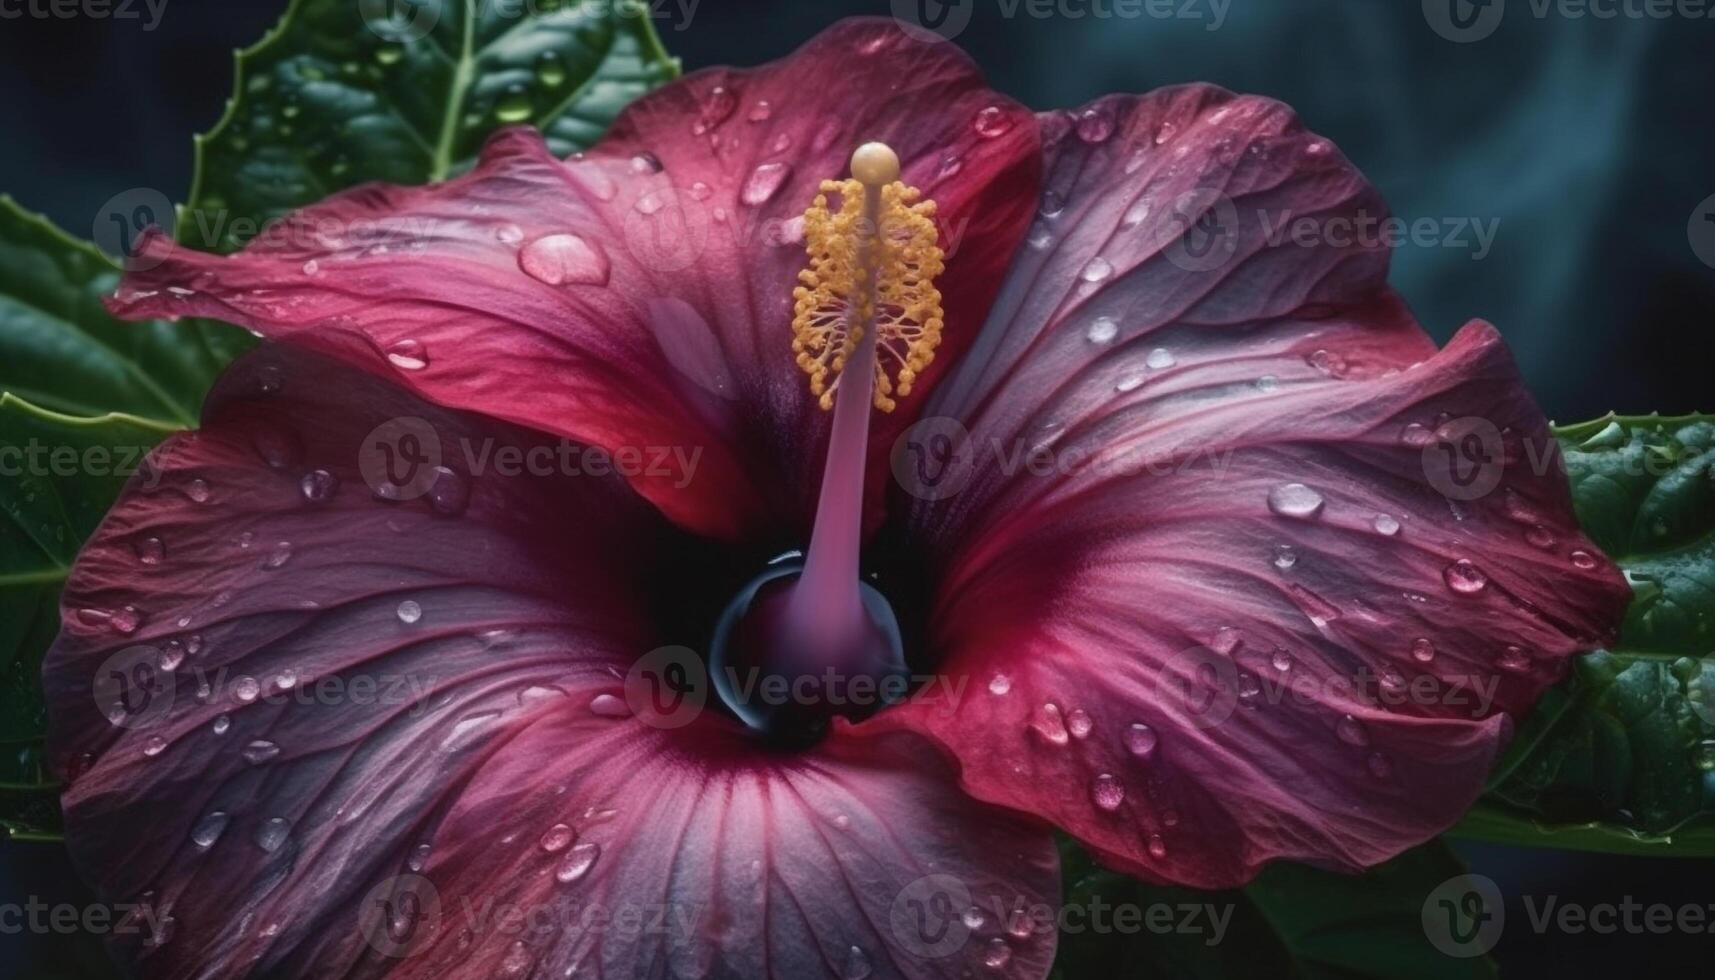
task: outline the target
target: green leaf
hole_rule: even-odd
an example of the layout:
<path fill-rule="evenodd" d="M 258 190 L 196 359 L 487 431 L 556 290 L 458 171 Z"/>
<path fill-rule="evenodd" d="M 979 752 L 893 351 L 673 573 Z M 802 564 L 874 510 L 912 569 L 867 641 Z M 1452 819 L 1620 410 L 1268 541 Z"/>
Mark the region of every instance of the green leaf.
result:
<path fill-rule="evenodd" d="M 89 417 L 118 411 L 153 420 L 166 429 L 195 424 L 203 395 L 225 361 L 172 324 L 156 321 L 140 324 L 122 323 L 109 316 L 100 302 L 118 283 L 118 268 L 92 245 L 71 238 L 43 218 L 23 210 L 10 197 L 0 196 L 0 390 L 56 412 Z"/>
<path fill-rule="evenodd" d="M 366 180 L 416 185 L 447 178 L 469 167 L 487 135 L 502 124 L 529 123 L 541 129 L 557 154 L 568 154 L 593 144 L 627 103 L 678 74 L 678 63 L 664 52 L 645 9 L 631 2 L 589 3 L 573 0 L 497 3 L 472 0 L 294 0 L 280 24 L 258 44 L 237 54 L 236 93 L 215 128 L 197 140 L 196 178 L 178 227 L 179 240 L 217 251 L 235 251 L 268 220 Z M 388 26 L 373 15 L 390 8 L 402 19 Z"/>
<path fill-rule="evenodd" d="M 157 421 L 116 413 L 88 419 L 56 413 L 7 394 L 0 394 L 0 824 L 14 837 L 37 839 L 54 836 L 58 821 L 57 788 L 47 775 L 40 741 L 46 719 L 40 687 L 41 656 L 59 630 L 59 593 L 81 542 L 95 529 L 127 479 L 144 468 L 147 453 L 170 429 Z"/>
<path fill-rule="evenodd" d="M 1273 864 L 1246 888 L 1214 892 L 1148 884 L 1094 867 L 1085 855 L 1071 844 L 1063 847 L 1068 906 L 1081 911 L 1124 906 L 1142 908 L 1144 924 L 1154 921 L 1159 928 L 1095 930 L 1081 927 L 1061 933 L 1054 975 L 1065 980 L 1118 975 L 1220 980 L 1353 978 L 1488 980 L 1497 974 L 1491 961 L 1482 957 L 1455 959 L 1436 950 L 1425 934 L 1422 917 L 1423 903 L 1440 884 L 1467 871 L 1445 843 L 1431 842 L 1356 877 L 1289 864 Z M 1224 915 L 1227 924 L 1218 939 L 1211 922 Z M 1108 922 L 1119 923 L 1118 911 L 1109 911 Z"/>
<path fill-rule="evenodd" d="M 1616 645 L 1579 659 L 1567 681 L 1550 692 L 1524 724 L 1491 783 L 1491 793 L 1457 830 L 1461 835 L 1511 843 L 1670 855 L 1715 855 L 1715 456 L 1715 417 L 1610 417 L 1559 430 L 1580 523 L 1595 542 L 1622 567 L 1635 593 Z"/>

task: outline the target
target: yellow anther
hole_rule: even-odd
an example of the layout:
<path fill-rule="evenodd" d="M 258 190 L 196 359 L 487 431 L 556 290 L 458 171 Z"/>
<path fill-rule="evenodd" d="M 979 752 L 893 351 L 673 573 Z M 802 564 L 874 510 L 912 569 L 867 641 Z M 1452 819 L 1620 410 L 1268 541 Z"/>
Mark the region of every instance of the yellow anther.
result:
<path fill-rule="evenodd" d="M 943 269 L 943 255 L 937 244 L 934 201 L 920 200 L 920 193 L 898 181 L 898 157 L 882 143 L 862 145 L 852 158 L 853 180 L 825 181 L 803 217 L 808 263 L 794 292 L 793 350 L 798 364 L 810 377 L 810 388 L 824 410 L 832 407 L 840 373 L 870 324 L 877 330 L 873 405 L 890 412 L 932 360 L 943 326 L 940 294 L 933 282 Z M 838 196 L 838 209 L 830 208 L 830 194 Z"/>

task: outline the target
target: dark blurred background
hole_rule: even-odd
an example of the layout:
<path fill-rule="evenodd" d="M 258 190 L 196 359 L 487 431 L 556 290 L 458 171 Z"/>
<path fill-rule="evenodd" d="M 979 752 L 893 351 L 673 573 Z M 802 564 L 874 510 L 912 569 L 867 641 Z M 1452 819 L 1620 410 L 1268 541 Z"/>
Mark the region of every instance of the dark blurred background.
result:
<path fill-rule="evenodd" d="M 1567 17 L 1537 0 L 1513 0 L 1485 37 L 1460 43 L 1435 30 L 1435 6 L 1462 0 L 1155 0 L 1131 8 L 1177 15 L 1117 17 L 1115 0 L 1054 0 L 1061 14 L 1037 19 L 1024 0 L 964 0 L 971 18 L 957 40 L 983 65 L 996 87 L 1036 107 L 1071 106 L 1105 93 L 1201 79 L 1281 99 L 1295 106 L 1310 127 L 1334 139 L 1380 187 L 1397 215 L 1452 228 L 1466 220 L 1499 226 L 1486 255 L 1467 232 L 1464 244 L 1402 247 L 1393 279 L 1438 340 L 1473 316 L 1493 320 L 1508 338 L 1545 410 L 1559 421 L 1574 421 L 1609 411 L 1678 413 L 1715 409 L 1708 382 L 1715 355 L 1715 186 L 1715 19 L 1635 17 L 1642 0 L 1595 0 L 1618 17 Z M 278 18 L 285 0 L 168 0 L 152 31 L 140 20 L 5 17 L 33 0 L 0 0 L 0 189 L 86 238 L 100 204 L 123 189 L 149 186 L 182 198 L 190 180 L 191 135 L 214 123 L 231 88 L 231 49 L 258 39 Z M 1597 976 L 1688 965 L 1701 976 L 1715 960 L 1715 936 L 1537 935 L 1516 896 L 1557 894 L 1563 901 L 1715 904 L 1715 862 L 1598 857 L 1482 846 L 1462 850 L 1509 895 L 1509 929 L 1495 953 L 1511 975 Z M 888 0 L 699 0 L 666 0 L 658 23 L 666 46 L 691 68 L 720 63 L 748 64 L 781 55 L 842 15 L 893 12 Z M 30 893 L 51 901 L 85 901 L 54 848 L 0 846 L 0 903 Z M 78 976 L 79 941 L 0 935 L 0 975 Z"/>

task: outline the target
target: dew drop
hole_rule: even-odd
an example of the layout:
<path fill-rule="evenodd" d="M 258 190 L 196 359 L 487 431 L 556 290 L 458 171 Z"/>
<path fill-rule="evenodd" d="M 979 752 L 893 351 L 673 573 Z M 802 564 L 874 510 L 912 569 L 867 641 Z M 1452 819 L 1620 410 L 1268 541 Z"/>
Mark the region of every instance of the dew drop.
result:
<path fill-rule="evenodd" d="M 319 272 L 319 262 L 313 258 L 304 262 L 302 266 L 303 273 L 307 276 L 316 276 Z"/>
<path fill-rule="evenodd" d="M 1114 112 L 1108 106 L 1096 106 L 1085 110 L 1078 115 L 1075 128 L 1079 138 L 1088 143 L 1095 144 L 1103 143 L 1111 137 L 1115 128 Z"/>
<path fill-rule="evenodd" d="M 1298 558 L 1296 551 L 1290 545 L 1280 545 L 1275 548 L 1274 554 L 1271 560 L 1274 567 L 1282 571 L 1290 570 L 1296 565 Z"/>
<path fill-rule="evenodd" d="M 242 703 L 251 703 L 260 695 L 260 685 L 255 678 L 246 675 L 236 679 L 234 683 L 234 696 Z"/>
<path fill-rule="evenodd" d="M 241 754 L 245 761 L 253 765 L 260 765 L 277 757 L 280 752 L 279 746 L 274 742 L 267 740 L 254 740 L 246 745 Z"/>
<path fill-rule="evenodd" d="M 573 847 L 556 870 L 555 874 L 556 880 L 563 884 L 573 883 L 585 877 L 594 866 L 600 854 L 600 847 L 593 843 L 582 843 Z"/>
<path fill-rule="evenodd" d="M 759 100 L 752 107 L 747 114 L 748 121 L 755 123 L 764 122 L 772 116 L 772 108 L 768 100 Z"/>
<path fill-rule="evenodd" d="M 539 56 L 536 71 L 537 78 L 543 85 L 552 88 L 556 88 L 565 82 L 567 75 L 566 69 L 556 53 L 551 51 L 545 51 Z"/>
<path fill-rule="evenodd" d="M 1413 640 L 1411 647 L 1411 654 L 1413 659 L 1421 663 L 1428 663 L 1434 660 L 1436 652 L 1434 645 L 1428 638 L 1420 637 Z"/>
<path fill-rule="evenodd" d="M 318 468 L 305 473 L 300 480 L 300 493 L 306 502 L 320 504 L 330 501 L 337 491 L 339 484 L 338 478 L 328 470 Z"/>
<path fill-rule="evenodd" d="M 1158 734 L 1149 726 L 1142 723 L 1133 723 L 1125 731 L 1123 739 L 1127 751 L 1134 756 L 1145 759 L 1152 757 L 1159 744 Z"/>
<path fill-rule="evenodd" d="M 1114 318 L 1107 316 L 1102 316 L 1095 319 L 1089 326 L 1086 332 L 1086 336 L 1089 341 L 1096 344 L 1106 344 L 1114 340 L 1118 332 L 1118 323 Z"/>
<path fill-rule="evenodd" d="M 998 673 L 991 678 L 987 689 L 993 694 L 998 696 L 1007 694 L 1011 689 L 1011 680 L 1007 675 Z"/>
<path fill-rule="evenodd" d="M 1336 725 L 1335 732 L 1340 741 L 1356 747 L 1361 747 L 1369 745 L 1369 736 L 1362 722 L 1348 714 L 1341 717 Z"/>
<path fill-rule="evenodd" d="M 980 908 L 974 905 L 969 907 L 962 913 L 961 920 L 967 929 L 973 931 L 981 929 L 986 923 L 986 917 Z"/>
<path fill-rule="evenodd" d="M 201 818 L 192 830 L 191 839 L 194 845 L 203 850 L 210 848 L 219 840 L 229 823 L 229 814 L 215 809 Z"/>
<path fill-rule="evenodd" d="M 1125 787 L 1114 775 L 1107 773 L 1102 773 L 1096 776 L 1092 784 L 1092 798 L 1097 807 L 1108 812 L 1113 812 L 1123 804 L 1125 797 Z"/>
<path fill-rule="evenodd" d="M 873 968 L 867 956 L 860 947 L 854 945 L 849 948 L 841 973 L 842 980 L 867 980 L 873 974 Z"/>
<path fill-rule="evenodd" d="M 1294 662 L 1291 653 L 1284 648 L 1278 647 L 1271 653 L 1270 663 L 1278 671 L 1284 672 L 1290 670 Z"/>
<path fill-rule="evenodd" d="M 514 87 L 503 95 L 496 103 L 494 112 L 497 120 L 508 124 L 524 122 L 530 118 L 533 108 L 529 92 L 521 87 Z"/>
<path fill-rule="evenodd" d="M 1398 534 L 1401 528 L 1400 521 L 1387 514 L 1379 514 L 1372 520 L 1372 526 L 1376 532 L 1384 536 L 1392 537 Z"/>
<path fill-rule="evenodd" d="M 1316 491 L 1300 483 L 1291 483 L 1278 486 L 1270 490 L 1267 497 L 1267 505 L 1272 512 L 1280 516 L 1298 519 L 1309 519 L 1317 517 L 1324 507 L 1324 498 Z"/>
<path fill-rule="evenodd" d="M 1444 568 L 1443 577 L 1448 587 L 1456 593 L 1463 595 L 1473 595 L 1481 592 L 1486 588 L 1488 581 L 1486 574 L 1468 559 L 1460 559 Z"/>
<path fill-rule="evenodd" d="M 1069 738 L 1060 709 L 1056 704 L 1049 702 L 1038 709 L 1031 722 L 1031 727 L 1050 745 L 1061 746 L 1068 744 Z"/>
<path fill-rule="evenodd" d="M 418 602 L 407 599 L 399 603 L 396 608 L 396 615 L 400 622 L 410 625 L 418 622 L 422 616 L 422 608 Z"/>
<path fill-rule="evenodd" d="M 1080 278 L 1084 281 L 1090 283 L 1096 283 L 1107 279 L 1113 272 L 1113 268 L 1110 262 L 1104 258 L 1098 256 L 1085 265 L 1080 273 Z"/>
<path fill-rule="evenodd" d="M 255 839 L 257 846 L 267 853 L 272 853 L 278 850 L 285 842 L 288 836 L 290 828 L 289 822 L 283 818 L 275 817 L 267 820 L 259 827 Z"/>
<path fill-rule="evenodd" d="M 398 341 L 388 347 L 386 355 L 390 363 L 401 370 L 416 371 L 427 367 L 429 360 L 423 344 L 418 341 L 407 338 Z"/>
<path fill-rule="evenodd" d="M 217 717 L 212 723 L 211 729 L 215 735 L 223 735 L 230 729 L 231 721 L 230 716 L 223 714 Z"/>
<path fill-rule="evenodd" d="M 289 542 L 282 541 L 277 543 L 261 563 L 261 567 L 266 570 L 273 570 L 281 568 L 289 562 L 293 554 L 292 548 Z"/>
<path fill-rule="evenodd" d="M 520 249 L 517 260 L 520 268 L 532 278 L 552 286 L 575 285 L 601 286 L 606 284 L 611 272 L 609 260 L 601 248 L 576 234 L 567 232 L 547 235 L 533 240 Z"/>
<path fill-rule="evenodd" d="M 138 543 L 135 550 L 140 563 L 151 566 L 160 564 L 166 554 L 164 544 L 160 538 L 151 536 Z"/>
<path fill-rule="evenodd" d="M 589 706 L 592 713 L 600 717 L 615 718 L 621 718 L 630 717 L 632 713 L 627 703 L 622 699 L 612 694 L 602 693 L 592 699 Z"/>
<path fill-rule="evenodd" d="M 503 244 L 516 245 L 522 241 L 524 233 L 518 225 L 511 223 L 505 223 L 495 228 L 495 238 Z"/>
<path fill-rule="evenodd" d="M 187 486 L 186 494 L 194 503 L 207 503 L 212 496 L 209 484 L 201 478 L 191 479 Z"/>
<path fill-rule="evenodd" d="M 1517 645 L 1507 645 L 1496 663 L 1498 669 L 1511 673 L 1526 673 L 1531 669 L 1532 663 L 1530 655 L 1524 648 Z"/>
<path fill-rule="evenodd" d="M 426 495 L 434 511 L 447 516 L 456 516 L 463 513 L 468 506 L 470 495 L 470 485 L 468 479 L 460 473 L 448 467 L 438 465 L 434 470 L 434 478 Z"/>
<path fill-rule="evenodd" d="M 157 735 L 147 737 L 142 748 L 142 754 L 147 757 L 154 757 L 159 755 L 167 748 L 167 743 L 164 737 Z"/>
<path fill-rule="evenodd" d="M 725 86 L 716 85 L 709 90 L 702 101 L 697 121 L 693 125 L 693 134 L 700 135 L 718 127 L 730 117 L 737 105 L 737 99 L 733 92 Z"/>
<path fill-rule="evenodd" d="M 1159 860 L 1165 857 L 1167 853 L 1167 847 L 1163 838 L 1159 835 L 1151 835 L 1147 841 L 1147 848 L 1151 856 Z"/>
<path fill-rule="evenodd" d="M 1075 709 L 1066 716 L 1067 729 L 1070 735 L 1081 740 L 1088 737 L 1093 728 L 1093 721 L 1088 713 L 1082 709 Z"/>
<path fill-rule="evenodd" d="M 1525 534 L 1525 541 L 1535 547 L 1542 550 L 1551 550 L 1557 542 L 1553 533 L 1541 525 L 1530 528 Z"/>
<path fill-rule="evenodd" d="M 556 823 L 546 831 L 540 840 L 540 848 L 547 853 L 558 853 L 571 845 L 576 837 L 575 831 L 569 826 L 563 823 Z"/>
<path fill-rule="evenodd" d="M 991 105 L 978 111 L 973 118 L 972 125 L 975 132 L 980 136 L 986 139 L 998 138 L 1011 130 L 1014 121 L 1002 107 Z"/>
<path fill-rule="evenodd" d="M 1146 366 L 1154 370 L 1163 370 L 1174 366 L 1177 362 L 1175 357 L 1168 349 L 1158 347 L 1150 351 L 1146 357 L 1145 362 Z"/>
<path fill-rule="evenodd" d="M 1597 559 L 1588 552 L 1581 550 L 1575 550 L 1570 554 L 1570 559 L 1573 566 L 1581 570 L 1590 570 L 1595 568 L 1598 563 Z"/>
<path fill-rule="evenodd" d="M 1131 374 L 1122 378 L 1116 383 L 1115 388 L 1116 392 L 1123 393 L 1128 393 L 1137 389 L 1143 384 L 1145 379 L 1143 375 L 1139 374 Z"/>
<path fill-rule="evenodd" d="M 995 938 L 989 942 L 984 952 L 983 962 L 986 967 L 998 970 L 1004 968 L 1010 961 L 1012 953 L 1010 946 L 1003 939 Z"/>
<path fill-rule="evenodd" d="M 758 206 L 767 202 L 775 195 L 791 173 L 791 165 L 778 161 L 758 165 L 748 177 L 741 191 L 740 198 L 743 203 L 753 206 Z"/>
<path fill-rule="evenodd" d="M 427 843 L 421 843 L 414 847 L 408 856 L 406 864 L 408 870 L 415 872 L 421 872 L 427 863 L 432 851 L 431 845 Z"/>
<path fill-rule="evenodd" d="M 1402 443 L 1408 447 L 1421 449 L 1435 443 L 1435 437 L 1432 431 L 1427 427 L 1419 423 L 1410 423 L 1402 430 L 1400 438 Z"/>

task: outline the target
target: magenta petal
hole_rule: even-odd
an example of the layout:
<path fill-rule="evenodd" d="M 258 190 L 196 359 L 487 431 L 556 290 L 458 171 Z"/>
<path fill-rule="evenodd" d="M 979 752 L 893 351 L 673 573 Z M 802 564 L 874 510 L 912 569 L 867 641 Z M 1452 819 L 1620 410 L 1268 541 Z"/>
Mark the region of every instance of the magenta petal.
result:
<path fill-rule="evenodd" d="M 928 412 L 969 426 L 964 491 L 916 500 L 912 521 L 933 543 L 940 586 L 932 629 L 947 672 L 970 680 L 969 693 L 953 701 L 926 697 L 871 723 L 930 732 L 960 756 L 965 787 L 977 797 L 1050 818 L 1120 868 L 1157 879 L 1210 887 L 1241 883 L 1272 858 L 1294 858 L 1353 869 L 1374 864 L 1449 827 L 1476 797 L 1514 717 L 1563 672 L 1567 655 L 1600 643 L 1618 623 L 1629 590 L 1577 529 L 1554 442 L 1494 329 L 1473 323 L 1439 354 L 1385 285 L 1386 250 L 1267 241 L 1257 216 L 1383 214 L 1375 195 L 1343 158 L 1274 103 L 1196 87 L 1098 103 L 1082 112 L 1047 153 L 1048 216 L 1018 260 L 976 351 L 938 390 Z M 1206 264 L 1186 251 L 1173 203 L 1200 186 L 1227 194 L 1230 258 Z M 1474 433 L 1494 459 L 1469 484 L 1450 479 L 1445 461 Z"/>
<path fill-rule="evenodd" d="M 872 959 L 876 976 L 938 977 L 973 968 L 999 925 L 933 960 L 891 926 L 896 901 L 950 884 L 911 885 L 930 872 L 953 876 L 974 904 L 1051 901 L 1058 881 L 1050 836 L 965 797 L 933 746 L 915 738 L 836 737 L 815 753 L 786 760 L 748 750 L 734 724 L 709 712 L 678 729 L 630 713 L 626 672 L 653 644 L 642 575 L 668 528 L 657 512 L 616 478 L 463 472 L 468 447 L 497 456 L 555 446 L 541 435 L 443 409 L 332 360 L 270 345 L 234 365 L 209 398 L 203 430 L 168 440 L 85 548 L 68 582 L 63 634 L 46 659 L 51 751 L 68 784 L 63 795 L 70 849 L 81 872 L 108 901 L 147 906 L 144 931 L 115 935 L 116 950 L 144 977 L 505 975 L 525 956 L 547 976 L 593 961 L 620 976 L 662 975 L 664 964 L 711 964 L 709 975 L 800 977 L 858 954 Z M 441 452 L 443 470 L 378 500 L 368 481 L 388 457 Z M 1009 946 L 1009 977 L 1043 977 L 1054 947 L 1051 934 Z M 584 928 L 591 906 L 622 916 L 676 913 L 670 929 Z M 511 915 L 554 916 L 571 931 L 524 937 Z"/>
<path fill-rule="evenodd" d="M 350 356 L 436 402 L 484 413 L 611 449 L 670 447 L 697 454 L 695 466 L 631 474 L 638 489 L 681 525 L 727 537 L 810 520 L 827 424 L 791 352 L 792 291 L 805 262 L 800 218 L 822 180 L 845 177 L 849 152 L 864 139 L 888 139 L 902 155 L 904 177 L 938 200 L 949 261 L 940 285 L 948 312 L 941 362 L 919 382 L 926 389 L 974 334 L 1030 214 L 1038 167 L 1036 127 L 1028 111 L 989 90 L 967 57 L 949 45 L 914 40 L 885 20 L 859 20 L 832 27 L 786 59 L 752 70 L 716 69 L 695 73 L 632 104 L 589 154 L 558 162 L 532 130 L 505 130 L 493 138 L 472 173 L 427 188 L 364 186 L 291 214 L 231 259 L 197 253 L 156 238 L 146 244 L 148 268 L 130 273 L 111 308 L 123 317 L 202 315 L 235 322 L 280 339 L 325 348 L 337 337 L 360 338 Z"/>

